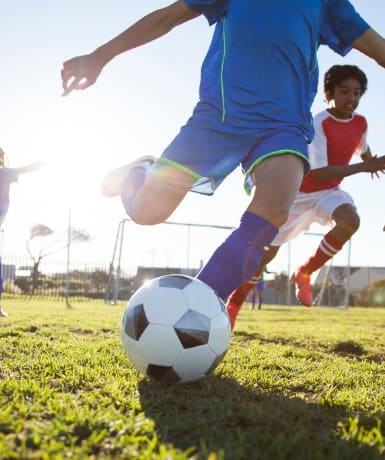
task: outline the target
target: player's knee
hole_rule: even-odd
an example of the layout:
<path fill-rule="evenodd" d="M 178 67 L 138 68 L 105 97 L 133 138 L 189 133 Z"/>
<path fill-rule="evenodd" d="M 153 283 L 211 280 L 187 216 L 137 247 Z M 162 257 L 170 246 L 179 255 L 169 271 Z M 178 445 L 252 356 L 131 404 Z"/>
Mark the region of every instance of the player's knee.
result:
<path fill-rule="evenodd" d="M 144 212 L 136 212 L 132 210 L 131 211 L 129 215 L 133 222 L 140 225 L 155 225 L 163 222 L 166 219 L 162 219 L 158 218 L 158 216 Z"/>
<path fill-rule="evenodd" d="M 347 204 L 339 206 L 333 213 L 333 218 L 335 221 L 338 228 L 349 236 L 353 235 L 360 227 L 360 218 L 354 206 Z"/>
<path fill-rule="evenodd" d="M 352 236 L 359 228 L 360 226 L 360 218 L 358 214 L 356 213 L 354 213 L 350 215 L 346 223 L 348 231 L 349 231 Z"/>
<path fill-rule="evenodd" d="M 273 202 L 275 203 L 270 203 L 266 205 L 260 206 L 252 206 L 248 209 L 258 215 L 259 215 L 275 226 L 278 227 L 282 226 L 288 218 L 289 214 L 289 208 L 285 206 L 278 202 Z"/>
<path fill-rule="evenodd" d="M 350 213 L 344 216 L 344 219 L 337 222 L 336 230 L 340 236 L 345 242 L 359 229 L 360 225 L 360 218 L 358 214 L 354 212 L 355 213 Z"/>
<path fill-rule="evenodd" d="M 158 223 L 160 222 L 155 222 L 142 216 L 138 216 L 134 214 L 131 214 L 130 218 L 131 216 L 132 221 L 139 225 L 154 225 Z"/>
<path fill-rule="evenodd" d="M 160 208 L 156 209 L 147 207 L 140 207 L 133 205 L 130 210 L 129 217 L 136 223 L 140 225 L 156 225 L 164 222 L 169 217 L 170 213 Z"/>
<path fill-rule="evenodd" d="M 287 220 L 289 216 L 289 210 L 286 206 L 276 206 L 270 210 L 270 217 L 269 221 L 274 225 L 277 227 L 281 227 Z"/>

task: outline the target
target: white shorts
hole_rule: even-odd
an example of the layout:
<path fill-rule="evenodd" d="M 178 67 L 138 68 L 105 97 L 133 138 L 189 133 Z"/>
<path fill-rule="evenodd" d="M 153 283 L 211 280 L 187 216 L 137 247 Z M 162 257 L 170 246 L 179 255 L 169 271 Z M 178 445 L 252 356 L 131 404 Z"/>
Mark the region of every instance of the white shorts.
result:
<path fill-rule="evenodd" d="M 291 206 L 288 219 L 280 229 L 277 235 L 270 245 L 276 246 L 280 246 L 294 238 L 302 232 L 307 231 L 312 223 L 317 223 L 323 225 L 333 225 L 333 220 L 332 215 L 336 208 L 343 204 L 350 204 L 355 206 L 352 197 L 346 192 L 337 188 L 308 193 L 299 192 L 294 202 Z"/>

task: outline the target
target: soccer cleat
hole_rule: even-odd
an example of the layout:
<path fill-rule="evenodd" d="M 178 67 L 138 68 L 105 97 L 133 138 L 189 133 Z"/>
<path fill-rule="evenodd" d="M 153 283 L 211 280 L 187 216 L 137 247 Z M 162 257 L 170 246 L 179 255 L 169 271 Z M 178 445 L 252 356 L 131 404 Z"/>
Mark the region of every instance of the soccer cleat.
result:
<path fill-rule="evenodd" d="M 237 316 L 241 308 L 241 305 L 237 305 L 233 303 L 229 303 L 226 305 L 227 313 L 228 313 L 231 326 L 231 330 L 233 330 Z"/>
<path fill-rule="evenodd" d="M 154 157 L 147 155 L 149 156 L 144 156 L 138 159 L 133 162 L 113 170 L 108 173 L 102 183 L 101 187 L 101 191 L 104 196 L 108 197 L 112 197 L 120 195 L 122 191 L 125 182 L 130 172 L 135 168 L 142 168 L 147 169 L 155 163 L 156 159 Z"/>
<path fill-rule="evenodd" d="M 0 317 L 8 317 L 8 313 L 4 311 L 1 310 L 0 313 Z"/>
<path fill-rule="evenodd" d="M 310 307 L 313 305 L 313 299 L 310 281 L 310 275 L 305 273 L 298 271 L 292 275 L 291 280 L 295 285 L 295 294 L 297 299 L 304 305 Z"/>

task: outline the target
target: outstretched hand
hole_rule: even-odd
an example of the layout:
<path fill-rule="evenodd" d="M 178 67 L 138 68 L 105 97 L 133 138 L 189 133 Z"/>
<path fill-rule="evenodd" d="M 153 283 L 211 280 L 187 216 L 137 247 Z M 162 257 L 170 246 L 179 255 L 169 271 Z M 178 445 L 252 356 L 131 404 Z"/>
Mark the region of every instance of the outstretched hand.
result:
<path fill-rule="evenodd" d="M 379 157 L 376 155 L 368 159 L 364 162 L 366 172 L 370 172 L 372 178 L 376 177 L 378 178 L 380 177 L 379 173 L 380 171 L 383 175 L 385 172 L 385 156 L 381 156 Z"/>
<path fill-rule="evenodd" d="M 35 162 L 19 168 L 17 168 L 19 174 L 22 174 L 35 171 L 43 167 L 44 166 L 43 162 Z"/>
<path fill-rule="evenodd" d="M 26 167 L 30 172 L 40 169 L 44 166 L 44 163 L 42 162 L 36 162 L 32 163 Z"/>
<path fill-rule="evenodd" d="M 63 67 L 61 71 L 61 75 L 63 91 L 62 96 L 66 96 L 74 90 L 83 90 L 94 84 L 105 64 L 99 60 L 94 53 L 91 54 L 75 57 L 63 63 Z"/>

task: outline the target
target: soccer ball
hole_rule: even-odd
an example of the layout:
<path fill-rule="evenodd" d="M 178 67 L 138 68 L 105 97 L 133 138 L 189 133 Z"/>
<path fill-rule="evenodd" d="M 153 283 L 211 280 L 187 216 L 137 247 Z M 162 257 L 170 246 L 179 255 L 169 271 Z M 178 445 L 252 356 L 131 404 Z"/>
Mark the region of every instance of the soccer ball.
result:
<path fill-rule="evenodd" d="M 130 299 L 123 314 L 121 334 L 124 349 L 135 368 L 145 375 L 167 384 L 184 383 L 200 379 L 212 372 L 222 360 L 228 348 L 231 332 L 229 319 L 223 302 L 211 288 L 199 280 L 185 275 L 166 275 L 152 280 L 144 284 Z"/>

